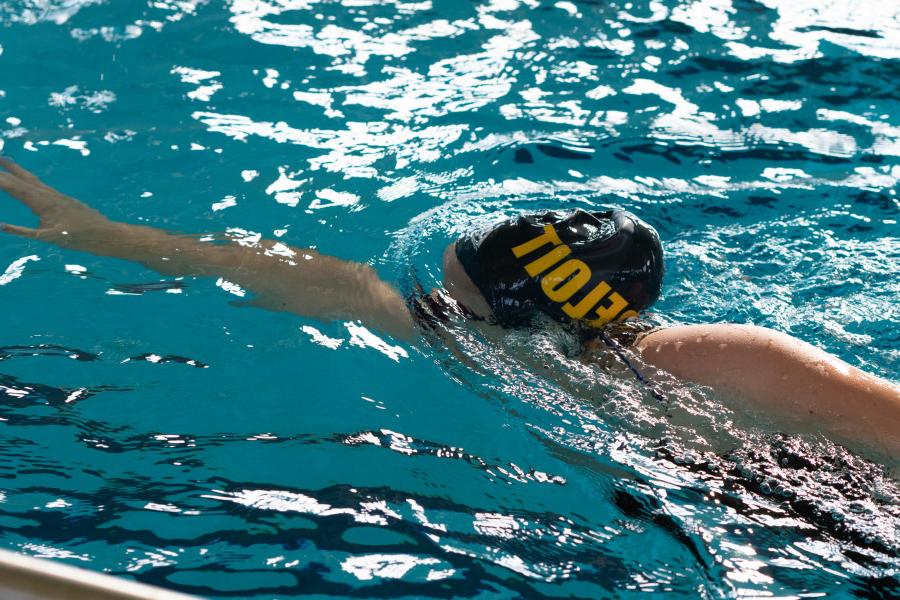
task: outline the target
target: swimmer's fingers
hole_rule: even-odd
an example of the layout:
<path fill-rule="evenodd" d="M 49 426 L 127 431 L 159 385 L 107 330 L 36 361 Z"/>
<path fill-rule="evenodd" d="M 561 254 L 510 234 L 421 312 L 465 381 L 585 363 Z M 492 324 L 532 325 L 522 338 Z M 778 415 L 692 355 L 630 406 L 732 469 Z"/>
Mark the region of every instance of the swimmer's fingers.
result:
<path fill-rule="evenodd" d="M 43 220 L 47 214 L 53 207 L 53 203 L 48 190 L 45 186 L 37 186 L 18 177 L 9 172 L 4 172 L 0 171 L 0 190 L 4 191 L 19 200 L 34 212 L 38 216 Z"/>
<path fill-rule="evenodd" d="M 0 232 L 6 233 L 24 238 L 49 242 L 57 244 L 65 244 L 68 238 L 67 232 L 59 227 L 44 227 L 34 228 L 4 223 L 0 223 Z"/>
<path fill-rule="evenodd" d="M 0 167 L 1 167 L 17 178 L 28 183 L 35 184 L 41 184 L 40 180 L 33 174 L 17 164 L 10 159 L 4 157 L 0 157 Z"/>
<path fill-rule="evenodd" d="M 40 239 L 42 236 L 42 231 L 43 230 L 2 223 L 0 223 L 0 231 L 14 235 L 31 239 Z"/>
<path fill-rule="evenodd" d="M 14 196 L 18 197 L 19 194 L 23 192 L 24 188 L 28 185 L 10 173 L 4 172 L 0 172 L 0 189 Z"/>
<path fill-rule="evenodd" d="M 0 190 L 9 194 L 20 201 L 32 210 L 36 214 L 40 217 L 42 212 L 41 208 L 36 200 L 36 193 L 39 189 L 8 172 L 0 171 Z"/>
<path fill-rule="evenodd" d="M 35 213 L 40 219 L 42 228 L 65 225 L 71 228 L 75 228 L 100 221 L 106 221 L 98 212 L 44 184 L 28 181 L 10 172 L 0 171 L 0 191 L 5 191 L 20 201 Z"/>

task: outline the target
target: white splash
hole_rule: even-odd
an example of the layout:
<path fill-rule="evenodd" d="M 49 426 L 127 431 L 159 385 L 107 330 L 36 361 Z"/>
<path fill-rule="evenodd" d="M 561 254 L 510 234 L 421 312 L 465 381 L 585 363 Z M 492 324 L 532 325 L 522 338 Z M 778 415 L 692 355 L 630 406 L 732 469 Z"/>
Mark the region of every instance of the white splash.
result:
<path fill-rule="evenodd" d="M 408 354 L 406 350 L 400 346 L 395 346 L 391 345 L 364 327 L 356 323 L 346 321 L 345 326 L 351 335 L 350 345 L 364 348 L 368 347 L 379 351 L 393 360 L 399 362 L 400 357 L 408 358 Z"/>
<path fill-rule="evenodd" d="M 330 189 L 316 190 L 317 198 L 310 203 L 309 208 L 311 210 L 342 206 L 351 206 L 359 202 L 360 198 L 358 195 L 348 192 L 340 192 Z"/>
<path fill-rule="evenodd" d="M 246 291 L 237 284 L 224 279 L 225 278 L 219 278 L 216 283 L 217 286 L 230 293 L 234 295 L 239 297 L 243 297 L 246 295 Z"/>
<path fill-rule="evenodd" d="M 421 557 L 404 554 L 372 554 L 374 555 L 354 556 L 348 557 L 341 563 L 341 567 L 344 571 L 353 575 L 363 582 L 376 578 L 391 579 L 402 579 L 409 571 L 418 566 L 425 566 L 441 564 L 441 560 L 431 557 Z"/>
<path fill-rule="evenodd" d="M 35 255 L 29 255 L 16 260 L 7 267 L 5 271 L 0 277 L 0 285 L 5 285 L 20 277 L 23 273 L 26 264 L 30 261 L 37 261 L 41 259 Z"/>
<path fill-rule="evenodd" d="M 193 100 L 209 101 L 213 95 L 224 86 L 213 78 L 221 75 L 220 71 L 208 71 L 182 66 L 176 66 L 171 69 L 170 73 L 179 75 L 182 82 L 199 85 L 197 88 L 187 93 L 187 97 Z"/>
<path fill-rule="evenodd" d="M 213 211 L 219 211 L 235 206 L 237 203 L 235 196 L 229 195 L 226 196 L 220 201 L 212 204 L 211 207 Z"/>
<path fill-rule="evenodd" d="M 307 325 L 301 327 L 301 331 L 309 335 L 313 343 L 331 349 L 337 349 L 343 344 L 344 340 L 337 338 L 332 338 L 322 333 L 314 327 Z"/>

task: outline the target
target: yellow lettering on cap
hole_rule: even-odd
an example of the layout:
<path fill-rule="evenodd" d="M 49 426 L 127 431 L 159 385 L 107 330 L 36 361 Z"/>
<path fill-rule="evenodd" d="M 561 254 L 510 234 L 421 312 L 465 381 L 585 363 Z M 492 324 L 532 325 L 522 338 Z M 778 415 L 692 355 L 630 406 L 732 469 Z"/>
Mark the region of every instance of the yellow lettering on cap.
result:
<path fill-rule="evenodd" d="M 516 258 L 520 258 L 525 255 L 530 253 L 550 243 L 556 246 L 563 244 L 557 233 L 551 224 L 546 224 L 544 227 L 544 233 L 537 237 L 511 249 Z"/>
<path fill-rule="evenodd" d="M 541 281 L 541 286 L 546 296 L 554 302 L 564 302 L 570 298 L 590 280 L 591 273 L 588 265 L 578 259 L 571 259 L 558 266 L 552 271 L 543 277 Z"/>
<path fill-rule="evenodd" d="M 545 271 L 560 261 L 572 252 L 568 246 L 562 245 L 555 248 L 543 256 L 528 264 L 524 267 L 526 271 L 530 276 L 534 277 Z"/>
<path fill-rule="evenodd" d="M 580 301 L 574 306 L 567 302 L 561 309 L 570 317 L 574 319 L 582 319 L 588 312 L 592 308 L 612 289 L 607 282 L 601 281 Z"/>
<path fill-rule="evenodd" d="M 587 284 L 591 276 L 591 270 L 587 264 L 577 259 L 569 259 L 541 279 L 541 286 L 544 293 L 552 302 L 566 303 L 561 307 L 564 313 L 574 319 L 583 319 L 593 308 L 598 318 L 586 321 L 591 326 L 600 327 L 613 320 L 622 320 L 639 315 L 635 310 L 627 310 L 628 302 L 605 281 L 601 281 L 574 306 L 567 301 Z M 521 258 L 551 243 L 554 247 L 550 251 L 529 263 L 524 268 L 530 277 L 536 277 L 556 265 L 571 253 L 571 249 L 561 241 L 554 227 L 550 224 L 545 224 L 541 235 L 512 248 L 515 258 Z M 604 306 L 600 304 L 605 298 L 608 303 Z"/>
<path fill-rule="evenodd" d="M 599 318 L 588 321 L 589 325 L 596 327 L 604 325 L 615 318 L 623 309 L 627 308 L 628 302 L 617 292 L 613 291 L 608 297 L 609 303 L 607 306 L 598 306 L 595 312 Z"/>

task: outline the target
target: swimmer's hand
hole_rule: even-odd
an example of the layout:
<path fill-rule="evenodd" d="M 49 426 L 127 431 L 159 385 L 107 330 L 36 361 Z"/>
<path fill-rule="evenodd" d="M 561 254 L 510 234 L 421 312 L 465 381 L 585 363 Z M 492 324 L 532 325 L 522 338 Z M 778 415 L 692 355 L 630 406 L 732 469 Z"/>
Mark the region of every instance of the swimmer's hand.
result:
<path fill-rule="evenodd" d="M 66 248 L 135 261 L 165 275 L 221 277 L 255 294 L 252 305 L 272 310 L 290 312 L 309 317 L 327 319 L 360 320 L 373 327 L 400 338 L 410 339 L 415 331 L 412 319 L 401 296 L 368 265 L 319 254 L 316 250 L 293 248 L 276 241 L 264 240 L 251 244 L 220 243 L 223 236 L 178 235 L 160 229 L 113 221 L 79 201 L 63 194 L 41 182 L 36 176 L 8 159 L 0 158 L 0 188 L 22 202 L 40 219 L 36 228 L 0 223 L 0 230 L 14 235 L 55 244 Z"/>
<path fill-rule="evenodd" d="M 17 198 L 30 209 L 40 220 L 39 228 L 33 228 L 2 223 L 0 229 L 5 232 L 23 237 L 59 243 L 69 236 L 78 236 L 88 231 L 100 229 L 113 224 L 100 213 L 44 184 L 33 174 L 6 158 L 0 158 L 0 189 Z"/>

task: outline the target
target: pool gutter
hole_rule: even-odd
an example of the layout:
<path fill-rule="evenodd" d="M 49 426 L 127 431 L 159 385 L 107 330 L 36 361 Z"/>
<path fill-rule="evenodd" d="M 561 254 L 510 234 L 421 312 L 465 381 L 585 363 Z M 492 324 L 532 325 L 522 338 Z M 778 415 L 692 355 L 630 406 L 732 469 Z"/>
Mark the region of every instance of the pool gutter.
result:
<path fill-rule="evenodd" d="M 6 600 L 198 600 L 198 597 L 173 592 L 156 587 L 106 575 L 53 561 L 29 557 L 0 549 L 0 598 Z"/>

